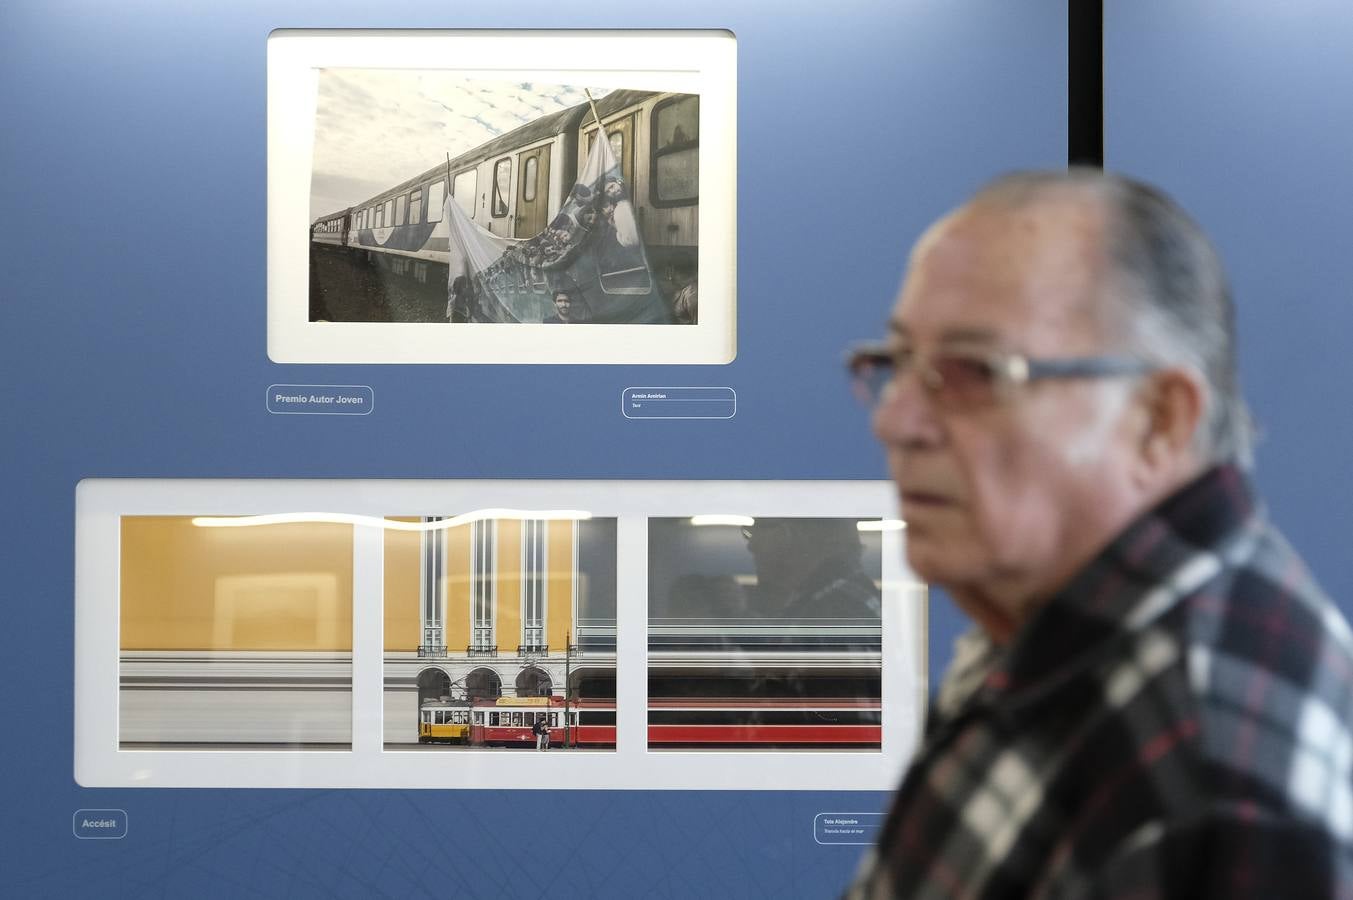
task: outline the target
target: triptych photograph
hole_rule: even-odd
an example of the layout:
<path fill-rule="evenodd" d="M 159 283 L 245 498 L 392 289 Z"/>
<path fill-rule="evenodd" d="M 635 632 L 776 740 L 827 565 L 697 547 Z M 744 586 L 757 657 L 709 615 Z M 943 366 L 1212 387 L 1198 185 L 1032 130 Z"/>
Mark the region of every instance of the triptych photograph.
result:
<path fill-rule="evenodd" d="M 381 517 L 382 590 L 376 598 L 354 590 L 354 525 L 312 516 L 127 515 L 120 518 L 118 614 L 118 747 L 123 750 L 281 749 L 301 751 L 349 749 L 353 741 L 353 603 L 379 603 L 383 650 L 381 746 L 391 752 L 614 751 L 619 678 L 645 682 L 647 749 L 657 751 L 876 751 L 881 748 L 882 535 L 889 522 L 867 518 L 696 516 L 647 518 L 647 597 L 623 591 L 617 575 L 619 519 L 566 511 L 515 514 L 449 510 L 443 515 Z M 646 669 L 617 667 L 617 607 L 621 602 L 646 608 Z"/>

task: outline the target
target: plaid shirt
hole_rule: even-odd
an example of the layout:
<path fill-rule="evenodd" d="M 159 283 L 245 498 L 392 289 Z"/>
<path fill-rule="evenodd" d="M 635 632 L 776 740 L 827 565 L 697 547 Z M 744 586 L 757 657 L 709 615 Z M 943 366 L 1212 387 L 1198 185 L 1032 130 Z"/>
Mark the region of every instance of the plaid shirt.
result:
<path fill-rule="evenodd" d="M 1246 480 L 1235 468 L 1216 468 L 1131 525 L 1033 618 L 1003 653 L 980 638 L 966 638 L 947 677 L 921 746 L 878 839 L 846 897 L 967 898 L 1353 898 L 1353 635 L 1285 541 L 1258 514 Z"/>

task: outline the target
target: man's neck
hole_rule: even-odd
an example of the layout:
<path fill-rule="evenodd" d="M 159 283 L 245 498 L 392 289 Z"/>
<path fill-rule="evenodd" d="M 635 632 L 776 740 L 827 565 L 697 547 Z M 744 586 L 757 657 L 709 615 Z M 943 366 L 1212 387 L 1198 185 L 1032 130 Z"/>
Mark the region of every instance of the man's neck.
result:
<path fill-rule="evenodd" d="M 1081 552 L 1067 555 L 1058 565 L 1028 572 L 1004 571 L 979 583 L 947 586 L 957 606 L 984 631 L 993 643 L 1003 646 L 1009 643 L 1038 611 L 1062 590 L 1134 522 L 1159 506 L 1168 498 L 1201 476 L 1209 467 L 1199 464 L 1181 466 L 1143 492 L 1141 501 L 1134 509 L 1103 529 L 1104 537 L 1097 543 L 1089 543 Z"/>

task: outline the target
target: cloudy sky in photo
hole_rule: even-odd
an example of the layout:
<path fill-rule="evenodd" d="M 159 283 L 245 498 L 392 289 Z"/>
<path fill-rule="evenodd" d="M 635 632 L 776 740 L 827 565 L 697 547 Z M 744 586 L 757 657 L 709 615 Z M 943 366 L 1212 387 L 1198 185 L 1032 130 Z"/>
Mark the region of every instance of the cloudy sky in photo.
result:
<path fill-rule="evenodd" d="M 310 209 L 310 219 L 349 207 L 445 161 L 448 152 L 452 158 L 537 118 L 587 101 L 583 87 L 520 81 L 498 81 L 466 78 L 463 74 L 443 71 L 330 68 L 319 72 Z M 593 99 L 600 99 L 609 89 L 591 88 Z"/>

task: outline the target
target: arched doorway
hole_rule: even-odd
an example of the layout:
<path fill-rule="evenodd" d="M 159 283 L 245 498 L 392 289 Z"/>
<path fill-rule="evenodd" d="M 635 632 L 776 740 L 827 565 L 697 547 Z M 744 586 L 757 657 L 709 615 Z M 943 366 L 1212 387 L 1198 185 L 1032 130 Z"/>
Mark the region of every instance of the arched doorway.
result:
<path fill-rule="evenodd" d="M 478 668 L 468 673 L 465 680 L 467 698 L 472 702 L 476 700 L 499 698 L 502 694 L 501 678 L 492 669 L 484 668 Z"/>
<path fill-rule="evenodd" d="M 444 670 L 434 667 L 429 667 L 420 672 L 417 679 L 418 697 L 418 703 L 419 709 L 426 701 L 449 698 L 451 689 L 451 681 L 449 676 Z"/>
<path fill-rule="evenodd" d="M 588 698 L 586 699 L 614 700 L 616 696 L 616 681 L 614 668 L 583 668 L 572 671 L 569 685 L 571 696 L 575 699 Z"/>
<path fill-rule="evenodd" d="M 548 674 L 537 666 L 530 666 L 521 671 L 516 680 L 516 692 L 518 697 L 549 697 L 552 692 L 552 682 Z"/>

